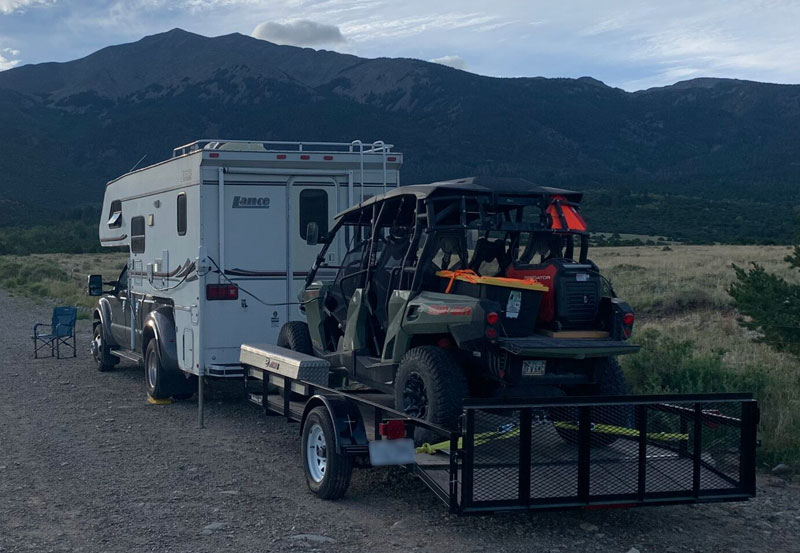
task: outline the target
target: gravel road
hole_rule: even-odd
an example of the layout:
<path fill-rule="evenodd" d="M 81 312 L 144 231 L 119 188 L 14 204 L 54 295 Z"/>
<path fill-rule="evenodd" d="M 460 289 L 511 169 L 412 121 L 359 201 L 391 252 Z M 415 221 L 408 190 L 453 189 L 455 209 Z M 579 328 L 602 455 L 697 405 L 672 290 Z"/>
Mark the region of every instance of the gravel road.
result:
<path fill-rule="evenodd" d="M 197 429 L 195 400 L 160 406 L 147 404 L 142 370 L 128 364 L 108 373 L 96 372 L 87 349 L 90 329 L 88 321 L 78 322 L 78 358 L 33 360 L 29 335 L 33 321 L 49 321 L 49 308 L 0 292 L 0 331 L 3 335 L 0 386 L 0 551 L 121 551 L 251 552 L 290 551 L 551 552 L 605 551 L 614 552 L 800 552 L 800 486 L 768 475 L 759 477 L 759 497 L 746 503 L 619 510 L 556 512 L 505 516 L 460 518 L 451 516 L 428 489 L 400 469 L 357 470 L 348 496 L 338 502 L 321 502 L 307 491 L 298 462 L 298 428 L 243 402 L 231 389 L 217 386 L 210 391 L 205 430 Z"/>

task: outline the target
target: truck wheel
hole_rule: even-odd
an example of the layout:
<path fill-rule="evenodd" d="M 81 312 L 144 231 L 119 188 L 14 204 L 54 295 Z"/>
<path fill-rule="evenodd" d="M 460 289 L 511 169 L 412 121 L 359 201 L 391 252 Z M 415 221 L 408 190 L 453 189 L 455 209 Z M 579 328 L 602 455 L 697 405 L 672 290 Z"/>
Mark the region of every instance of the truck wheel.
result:
<path fill-rule="evenodd" d="M 591 420 L 594 426 L 592 433 L 591 444 L 602 446 L 611 444 L 623 435 L 626 429 L 632 429 L 633 421 L 631 410 L 628 406 L 603 406 L 593 408 Z M 594 367 L 596 383 L 576 390 L 568 395 L 597 396 L 614 396 L 627 395 L 627 386 L 624 374 L 618 362 L 615 357 L 596 358 Z M 556 423 L 556 429 L 564 440 L 574 444 L 578 444 L 578 431 L 572 428 L 576 424 L 579 417 L 577 409 L 573 408 L 557 409 L 558 414 L 554 413 L 550 416 Z M 597 429 L 597 425 L 602 425 L 601 429 Z M 632 430 L 632 435 L 636 432 Z"/>
<path fill-rule="evenodd" d="M 309 489 L 322 499 L 339 499 L 346 493 L 350 483 L 353 466 L 351 457 L 336 453 L 335 446 L 335 430 L 326 406 L 319 406 L 310 411 L 303 428 L 301 444 L 301 460 Z"/>
<path fill-rule="evenodd" d="M 153 399 L 169 399 L 173 392 L 171 385 L 171 376 L 161 363 L 160 355 L 157 343 L 155 339 L 151 339 L 148 343 L 145 356 L 145 375 L 147 392 Z"/>
<path fill-rule="evenodd" d="M 394 383 L 395 407 L 409 415 L 449 429 L 456 429 L 462 410 L 462 402 L 469 395 L 466 377 L 456 360 L 445 350 L 435 346 L 421 346 L 409 350 L 401 360 Z M 415 443 L 419 444 L 442 438 L 431 431 L 416 427 L 414 435 Z"/>
<path fill-rule="evenodd" d="M 120 360 L 111 354 L 108 346 L 104 338 L 104 331 L 102 321 L 94 325 L 93 336 L 93 340 L 91 346 L 91 353 L 99 371 L 103 372 L 111 370 Z"/>
<path fill-rule="evenodd" d="M 292 321 L 283 325 L 278 336 L 277 345 L 301 353 L 309 355 L 313 355 L 313 348 L 308 325 L 304 322 L 296 321 Z"/>

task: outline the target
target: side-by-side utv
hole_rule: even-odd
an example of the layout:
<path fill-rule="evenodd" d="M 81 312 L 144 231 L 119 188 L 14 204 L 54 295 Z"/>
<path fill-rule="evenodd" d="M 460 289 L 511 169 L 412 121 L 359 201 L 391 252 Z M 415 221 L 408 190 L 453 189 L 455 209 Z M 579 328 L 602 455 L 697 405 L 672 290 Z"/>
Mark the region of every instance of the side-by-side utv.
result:
<path fill-rule="evenodd" d="M 582 195 L 573 191 L 537 186 L 524 179 L 475 177 L 423 185 L 405 186 L 366 201 L 338 215 L 332 231 L 321 238 L 312 222 L 306 232 L 311 242 L 325 242 L 300 297 L 308 322 L 290 322 L 283 327 L 277 344 L 330 361 L 337 384 L 351 380 L 394 395 L 396 407 L 413 416 L 454 428 L 465 398 L 499 396 L 620 395 L 626 392 L 624 377 L 614 356 L 635 352 L 639 348 L 627 342 L 635 318 L 631 306 L 617 298 L 611 286 L 588 256 L 588 233 L 578 208 Z M 343 265 L 334 267 L 325 263 L 329 249 L 345 249 Z"/>

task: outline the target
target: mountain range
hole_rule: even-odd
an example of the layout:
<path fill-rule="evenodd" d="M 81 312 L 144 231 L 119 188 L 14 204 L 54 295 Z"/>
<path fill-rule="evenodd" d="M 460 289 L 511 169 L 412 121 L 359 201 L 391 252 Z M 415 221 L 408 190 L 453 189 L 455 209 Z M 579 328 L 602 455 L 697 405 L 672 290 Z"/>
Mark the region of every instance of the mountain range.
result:
<path fill-rule="evenodd" d="M 415 59 L 389 58 L 366 59 L 329 51 L 277 45 L 238 34 L 209 38 L 176 29 L 132 43 L 108 47 L 73 62 L 28 65 L 0 72 L 0 219 L 3 225 L 35 225 L 63 208 L 100 204 L 105 182 L 129 170 L 143 155 L 147 165 L 169 157 L 173 147 L 200 138 L 331 141 L 385 140 L 404 153 L 403 182 L 422 182 L 480 174 L 520 176 L 541 183 L 587 191 L 585 212 L 594 230 L 664 236 L 698 242 L 787 242 L 793 238 L 795 209 L 800 196 L 800 85 L 779 85 L 727 79 L 697 79 L 631 93 L 590 78 L 497 78 L 482 76 Z"/>

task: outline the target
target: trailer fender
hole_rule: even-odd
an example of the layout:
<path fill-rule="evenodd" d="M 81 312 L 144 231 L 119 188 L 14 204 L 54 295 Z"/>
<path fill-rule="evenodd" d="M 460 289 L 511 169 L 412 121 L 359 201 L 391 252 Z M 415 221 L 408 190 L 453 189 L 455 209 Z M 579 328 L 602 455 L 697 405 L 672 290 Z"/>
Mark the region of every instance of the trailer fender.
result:
<path fill-rule="evenodd" d="M 352 401 L 343 397 L 319 394 L 312 397 L 305 405 L 300 426 L 301 436 L 308 415 L 312 409 L 321 406 L 325 406 L 333 422 L 336 440 L 335 449 L 337 454 L 343 454 L 343 448 L 350 446 L 368 446 L 368 440 L 364 423 L 357 405 Z"/>
<path fill-rule="evenodd" d="M 166 368 L 178 370 L 177 351 L 177 342 L 175 334 L 175 326 L 172 314 L 169 310 L 163 308 L 149 313 L 143 326 L 142 337 L 142 351 L 145 352 L 148 344 L 151 339 L 155 339 L 159 349 L 161 361 Z"/>
<path fill-rule="evenodd" d="M 112 336 L 110 331 L 111 311 L 110 305 L 108 299 L 104 297 L 98 298 L 98 304 L 93 313 L 93 323 L 98 322 L 102 323 L 103 335 L 103 340 L 105 344 L 113 345 L 117 345 Z"/>

